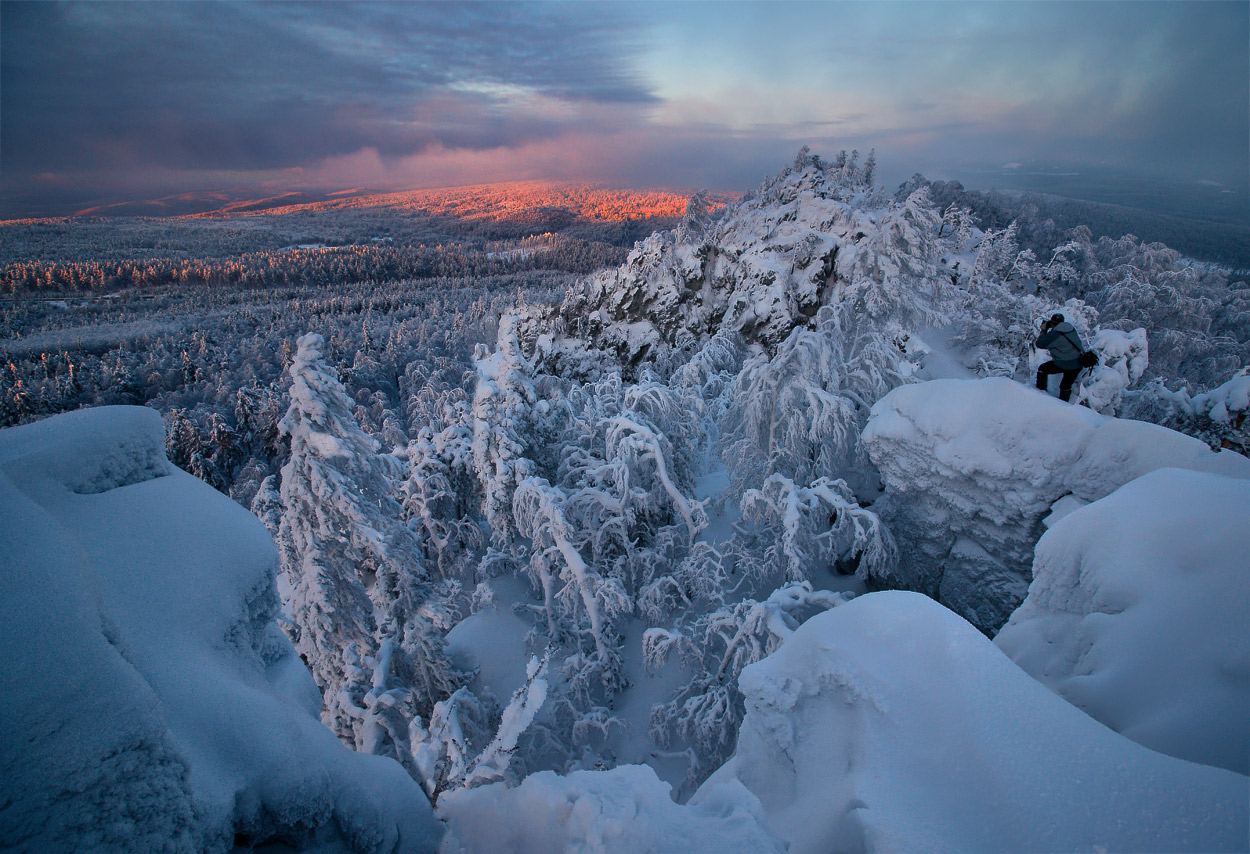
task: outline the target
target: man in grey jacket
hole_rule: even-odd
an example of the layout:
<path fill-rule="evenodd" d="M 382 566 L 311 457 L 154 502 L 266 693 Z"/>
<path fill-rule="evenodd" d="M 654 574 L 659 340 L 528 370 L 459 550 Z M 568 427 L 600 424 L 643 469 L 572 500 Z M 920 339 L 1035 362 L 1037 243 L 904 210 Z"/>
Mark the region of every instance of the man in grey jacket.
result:
<path fill-rule="evenodd" d="M 1039 366 L 1036 381 L 1037 388 L 1047 392 L 1049 376 L 1055 373 L 1062 373 L 1059 398 L 1068 402 L 1075 381 L 1082 368 L 1079 360 L 1081 354 L 1085 349 L 1074 327 L 1064 319 L 1063 315 L 1057 313 L 1044 323 L 1035 344 L 1040 349 L 1048 349 L 1052 358 Z"/>

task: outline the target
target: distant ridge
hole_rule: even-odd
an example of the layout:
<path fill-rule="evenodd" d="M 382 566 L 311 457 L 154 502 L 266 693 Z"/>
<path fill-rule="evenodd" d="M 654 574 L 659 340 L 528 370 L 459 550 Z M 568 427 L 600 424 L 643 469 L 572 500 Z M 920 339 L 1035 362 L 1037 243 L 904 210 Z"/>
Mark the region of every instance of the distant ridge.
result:
<path fill-rule="evenodd" d="M 376 208 L 407 211 L 472 220 L 503 221 L 524 221 L 535 216 L 550 220 L 552 214 L 566 213 L 570 220 L 595 221 L 616 221 L 657 217 L 680 217 L 684 212 L 691 191 L 667 189 L 619 189 L 591 183 L 530 181 L 520 181 L 401 191 L 345 190 L 313 197 L 307 194 L 291 193 L 264 200 L 234 203 L 215 210 L 192 214 L 202 218 L 263 213 L 276 215 L 303 212 Z M 707 196 L 712 209 L 721 207 L 738 196 L 731 193 L 717 193 Z"/>
<path fill-rule="evenodd" d="M 525 221 L 530 219 L 602 222 L 681 217 L 693 189 L 668 188 L 628 189 L 587 182 L 551 182 L 534 180 L 394 191 L 358 187 L 331 191 L 293 190 L 266 197 L 218 191 L 191 192 L 144 200 L 135 200 L 84 207 L 66 215 L 17 217 L 0 220 L 10 223 L 89 218 L 135 217 L 222 218 L 364 209 L 419 212 L 425 215 L 484 221 Z M 704 195 L 710 209 L 715 210 L 738 198 L 739 193 L 719 192 Z"/>

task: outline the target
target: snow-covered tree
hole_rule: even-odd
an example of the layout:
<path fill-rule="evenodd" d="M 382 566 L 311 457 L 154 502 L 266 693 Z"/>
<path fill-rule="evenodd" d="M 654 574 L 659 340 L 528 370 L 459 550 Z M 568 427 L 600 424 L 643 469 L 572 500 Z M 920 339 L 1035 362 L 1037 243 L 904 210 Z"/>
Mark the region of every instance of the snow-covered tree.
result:
<path fill-rule="evenodd" d="M 564 513 L 565 497 L 561 491 L 540 478 L 530 477 L 520 483 L 513 497 L 517 532 L 531 541 L 529 572 L 542 592 L 544 616 L 549 636 L 559 639 L 571 637 L 577 643 L 585 642 L 593 651 L 592 665 L 599 683 L 611 694 L 621 685 L 619 639 L 614 627 L 614 621 L 632 610 L 632 603 L 618 579 L 603 576 L 583 558 L 573 541 L 574 535 Z"/>
<path fill-rule="evenodd" d="M 326 722 L 345 742 L 406 760 L 406 719 L 454 691 L 458 677 L 442 654 L 428 606 L 429 591 L 416 540 L 403 522 L 392 479 L 402 472 L 396 459 L 379 456 L 377 444 L 355 423 L 351 401 L 323 357 L 324 339 L 312 332 L 301 338 L 291 368 L 291 404 L 279 427 L 291 444 L 290 458 L 281 473 L 281 498 L 284 509 L 278 534 L 290 598 L 286 604 L 293 616 L 292 638 L 324 693 Z"/>
<path fill-rule="evenodd" d="M 693 678 L 677 690 L 668 701 L 653 706 L 650 716 L 651 734 L 656 743 L 667 748 L 675 737 L 684 740 L 689 747 L 690 767 L 685 785 L 694 787 L 725 760 L 734 747 L 745 709 L 737 680 L 744 668 L 777 650 L 805 618 L 848 600 L 849 594 L 814 591 L 808 581 L 779 587 L 765 601 L 745 600 L 711 613 L 691 617 L 672 629 L 650 628 L 643 637 L 646 666 L 657 671 L 675 651 L 694 672 Z"/>
<path fill-rule="evenodd" d="M 478 379 L 472 406 L 473 428 L 473 462 L 484 493 L 483 509 L 496 543 L 506 543 L 514 529 L 511 506 L 513 494 L 521 481 L 535 473 L 534 463 L 526 456 L 535 418 L 541 408 L 531 379 L 532 367 L 522 354 L 514 316 L 501 318 L 497 351 L 488 355 L 483 349 L 476 359 Z"/>
<path fill-rule="evenodd" d="M 797 329 L 782 343 L 774 357 L 759 355 L 746 362 L 733 387 L 734 406 L 727 412 L 724 429 L 725 457 L 737 481 L 744 485 L 759 484 L 776 471 L 800 483 L 810 483 L 821 477 L 839 477 L 850 480 L 858 488 L 864 486 L 864 463 L 857 440 L 873 403 L 904 379 L 902 352 L 875 326 L 858 319 L 848 322 L 844 310 L 827 307 L 820 311 L 814 329 Z"/>
<path fill-rule="evenodd" d="M 435 803 L 443 792 L 461 788 L 471 788 L 502 780 L 514 784 L 517 778 L 512 772 L 521 737 L 530 726 L 547 699 L 548 687 L 548 660 L 532 657 L 527 665 L 526 678 L 501 713 L 492 715 L 489 703 L 485 703 L 464 687 L 435 705 L 431 713 L 428 727 L 422 726 L 419 718 L 412 721 L 411 736 L 417 769 L 428 794 Z"/>
<path fill-rule="evenodd" d="M 430 427 L 422 428 L 405 450 L 410 470 L 403 488 L 403 518 L 417 528 L 427 560 L 446 577 L 461 577 L 466 575 L 464 563 L 478 553 L 484 544 L 485 536 L 475 511 L 480 497 L 472 459 L 472 432 L 467 405 L 462 399 L 448 407 L 451 423 L 436 432 Z"/>
<path fill-rule="evenodd" d="M 747 490 L 742 499 L 744 518 L 757 522 L 776 537 L 768 546 L 765 557 L 785 583 L 793 584 L 811 579 L 817 569 L 831 570 L 846 574 L 856 572 L 865 579 L 883 577 L 896 559 L 895 547 L 889 533 L 875 514 L 859 506 L 845 482 L 823 477 L 804 488 L 783 475 L 774 472 L 759 489 Z"/>

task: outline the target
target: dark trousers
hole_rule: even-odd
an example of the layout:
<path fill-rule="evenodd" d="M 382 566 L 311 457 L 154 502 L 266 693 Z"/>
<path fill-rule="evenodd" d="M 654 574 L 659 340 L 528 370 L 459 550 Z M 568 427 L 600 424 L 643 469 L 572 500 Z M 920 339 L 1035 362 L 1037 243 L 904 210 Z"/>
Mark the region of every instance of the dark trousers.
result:
<path fill-rule="evenodd" d="M 1060 388 L 1060 400 L 1069 401 L 1073 385 L 1081 369 L 1080 367 L 1068 369 L 1058 367 L 1052 359 L 1040 365 L 1038 369 L 1036 382 L 1037 388 L 1047 392 L 1049 376 L 1056 373 L 1062 373 Z"/>

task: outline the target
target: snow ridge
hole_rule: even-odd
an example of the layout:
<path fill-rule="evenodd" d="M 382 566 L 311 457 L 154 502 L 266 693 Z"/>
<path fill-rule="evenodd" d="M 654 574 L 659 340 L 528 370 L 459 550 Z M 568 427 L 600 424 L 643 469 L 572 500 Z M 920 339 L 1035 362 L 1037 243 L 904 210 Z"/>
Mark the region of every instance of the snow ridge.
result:
<path fill-rule="evenodd" d="M 766 826 L 787 841 L 789 852 L 1042 851 L 1239 851 L 1247 845 L 1249 782 L 1241 775 L 1180 760 L 1148 750 L 1108 730 L 1027 676 L 972 626 L 928 598 L 913 593 L 894 591 L 869 594 L 807 620 L 775 654 L 742 672 L 747 711 L 735 756 L 703 785 L 689 804 L 695 809 L 744 788 L 760 800 Z"/>
<path fill-rule="evenodd" d="M 1250 543 L 1250 480 L 1165 467 L 1142 476 L 1104 498 L 1066 515 L 1038 542 L 1028 596 L 995 639 L 996 644 L 1031 675 L 1108 726 L 1149 748 L 1195 762 L 1250 774 L 1250 632 L 1246 632 L 1245 615 L 1250 612 L 1250 573 L 1246 572 Z"/>

